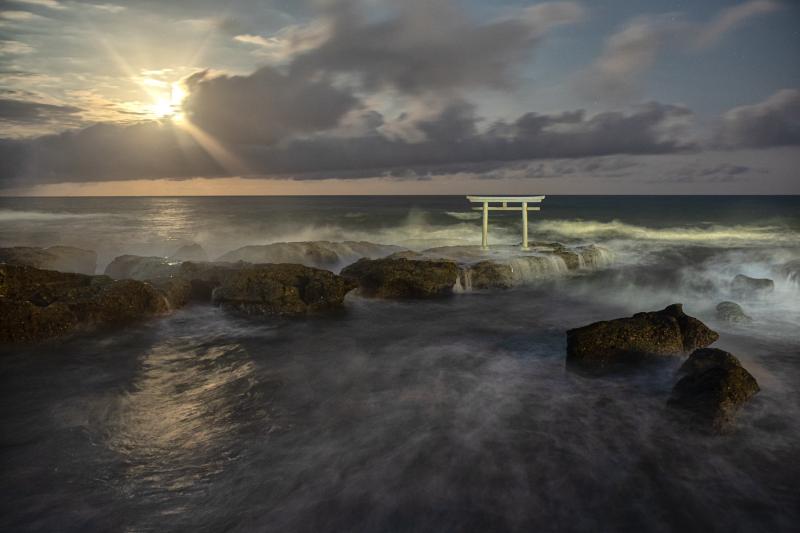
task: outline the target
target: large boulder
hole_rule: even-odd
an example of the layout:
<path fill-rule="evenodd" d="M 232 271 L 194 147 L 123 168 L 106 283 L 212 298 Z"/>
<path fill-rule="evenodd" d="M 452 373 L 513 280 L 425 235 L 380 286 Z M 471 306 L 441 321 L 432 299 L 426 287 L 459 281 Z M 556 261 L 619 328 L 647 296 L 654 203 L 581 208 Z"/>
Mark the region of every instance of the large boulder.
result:
<path fill-rule="evenodd" d="M 315 314 L 341 309 L 346 293 L 355 288 L 355 284 L 331 272 L 295 264 L 267 264 L 265 265 L 250 265 L 228 271 L 220 279 L 220 286 L 213 290 L 213 302 L 223 307 L 252 315 L 297 316 Z"/>
<path fill-rule="evenodd" d="M 94 274 L 97 266 L 97 254 L 93 251 L 67 246 L 52 246 L 48 248 L 20 247 L 0 248 L 0 263 L 15 265 L 29 266 L 40 269 L 51 270 L 73 273 Z"/>
<path fill-rule="evenodd" d="M 368 297 L 405 299 L 410 298 L 431 298 L 445 296 L 451 294 L 459 276 L 459 267 L 455 262 L 443 260 L 415 260 L 398 257 L 378 259 L 362 259 L 342 270 L 342 276 L 357 283 L 361 294 Z"/>
<path fill-rule="evenodd" d="M 751 322 L 752 318 L 746 314 L 740 305 L 734 302 L 728 301 L 723 301 L 716 306 L 716 314 L 719 319 L 726 322 L 739 323 Z"/>
<path fill-rule="evenodd" d="M 756 298 L 766 296 L 774 291 L 774 281 L 767 278 L 754 278 L 740 274 L 734 277 L 731 283 L 731 290 L 734 295 L 743 298 Z"/>
<path fill-rule="evenodd" d="M 681 355 L 709 345 L 718 339 L 719 335 L 697 319 L 684 313 L 681 304 L 673 304 L 660 311 L 638 313 L 630 317 L 598 322 L 567 331 L 567 366 L 573 369 L 592 371 L 604 371 L 642 360 L 649 356 L 672 356 Z"/>
<path fill-rule="evenodd" d="M 380 258 L 403 249 L 397 246 L 377 244 L 361 241 L 330 242 L 326 241 L 310 241 L 308 242 L 287 242 L 246 246 L 227 253 L 216 260 L 222 262 L 277 263 L 294 263 L 319 268 L 334 268 L 348 264 L 361 258 Z"/>
<path fill-rule="evenodd" d="M 115 279 L 133 279 L 142 281 L 146 280 L 168 278 L 173 276 L 179 268 L 179 263 L 162 257 L 149 256 L 123 255 L 117 257 L 108 265 L 104 271 L 105 275 L 109 276 Z"/>
<path fill-rule="evenodd" d="M 171 262 L 195 261 L 199 261 L 201 262 L 208 261 L 208 255 L 201 245 L 194 243 L 186 245 L 180 247 L 168 257 Z"/>
<path fill-rule="evenodd" d="M 59 336 L 83 329 L 123 324 L 168 311 L 168 303 L 162 293 L 149 284 L 133 280 L 115 281 L 106 276 L 93 276 L 42 270 L 26 266 L 0 265 L 0 342 L 31 342 Z"/>
<path fill-rule="evenodd" d="M 668 405 L 690 415 L 691 421 L 714 431 L 725 431 L 732 425 L 736 412 L 760 390 L 757 381 L 747 370 L 742 367 L 738 359 L 730 353 L 713 348 L 695 350 L 680 369 L 680 373 L 685 374 L 674 386 Z"/>

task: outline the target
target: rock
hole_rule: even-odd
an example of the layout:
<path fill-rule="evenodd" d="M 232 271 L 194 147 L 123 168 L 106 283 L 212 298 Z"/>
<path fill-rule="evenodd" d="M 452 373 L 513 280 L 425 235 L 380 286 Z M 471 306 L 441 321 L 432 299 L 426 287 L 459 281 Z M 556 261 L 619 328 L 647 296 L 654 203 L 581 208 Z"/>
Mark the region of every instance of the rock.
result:
<path fill-rule="evenodd" d="M 711 344 L 718 339 L 718 335 L 699 320 L 684 313 L 681 304 L 673 304 L 661 311 L 637 313 L 631 317 L 599 322 L 567 331 L 567 366 L 574 369 L 593 371 L 604 371 L 626 364 L 640 361 L 648 356 L 667 356 L 680 355 Z"/>
<path fill-rule="evenodd" d="M 774 291 L 774 281 L 766 278 L 754 278 L 739 274 L 732 279 L 731 287 L 731 291 L 739 297 L 762 297 Z"/>
<path fill-rule="evenodd" d="M 514 279 L 512 267 L 508 264 L 498 263 L 491 261 L 483 261 L 463 267 L 460 276 L 462 287 L 467 290 L 472 289 L 506 289 L 511 288 L 514 284 Z"/>
<path fill-rule="evenodd" d="M 744 313 L 744 312 L 740 305 L 734 302 L 728 301 L 720 302 L 716 307 L 717 317 L 721 320 L 733 323 L 752 322 L 752 318 Z"/>
<path fill-rule="evenodd" d="M 564 262 L 568 270 L 575 270 L 579 269 L 582 265 L 582 258 L 577 252 L 564 249 L 560 249 L 553 252 L 556 256 L 560 257 Z"/>
<path fill-rule="evenodd" d="M 345 295 L 354 288 L 355 284 L 331 272 L 295 264 L 268 264 L 247 266 L 227 272 L 220 286 L 213 290 L 213 302 L 226 308 L 252 315 L 266 315 L 297 316 L 321 313 L 341 309 Z"/>
<path fill-rule="evenodd" d="M 178 309 L 183 307 L 193 300 L 193 286 L 190 280 L 178 278 L 163 278 L 155 280 L 148 280 L 148 282 L 160 291 L 164 296 L 170 310 Z M 208 299 L 210 302 L 210 294 Z"/>
<path fill-rule="evenodd" d="M 212 294 L 215 289 L 220 286 L 229 279 L 238 271 L 252 265 L 243 262 L 235 263 L 211 262 L 184 262 L 179 267 L 175 276 L 190 283 L 190 301 L 211 303 L 212 299 Z"/>
<path fill-rule="evenodd" d="M 91 275 L 95 274 L 97 263 L 97 256 L 96 252 L 68 246 L 53 246 L 45 249 L 33 247 L 22 247 L 0 248 L 0 263 L 28 266 L 41 269 L 72 273 L 81 273 Z"/>
<path fill-rule="evenodd" d="M 169 261 L 173 262 L 194 261 L 205 262 L 209 260 L 207 253 L 202 247 L 202 246 L 196 243 L 192 243 L 192 244 L 181 246 L 169 256 Z"/>
<path fill-rule="evenodd" d="M 26 266 L 0 265 L 0 342 L 28 342 L 42 340 L 94 327 L 120 325 L 165 312 L 168 308 L 164 295 L 149 284 L 133 280 L 115 281 L 106 276 L 93 276 L 42 270 Z"/>
<path fill-rule="evenodd" d="M 153 279 L 162 279 L 172 277 L 178 270 L 179 264 L 160 257 L 147 257 L 132 255 L 123 255 L 115 258 L 105 269 L 105 275 L 109 276 L 115 279 L 133 279 L 142 281 Z"/>
<path fill-rule="evenodd" d="M 736 357 L 720 349 L 706 348 L 695 350 L 679 371 L 686 374 L 673 387 L 672 395 L 668 402 L 669 406 L 687 412 L 693 422 L 717 432 L 729 429 L 739 408 L 760 390 L 756 380 L 740 363 Z"/>
<path fill-rule="evenodd" d="M 312 241 L 310 242 L 289 242 L 243 247 L 225 254 L 216 260 L 222 262 L 236 262 L 241 261 L 260 264 L 265 263 L 293 263 L 320 268 L 335 268 L 344 264 L 348 264 L 361 258 L 376 258 L 383 257 L 398 251 L 402 251 L 401 247 L 377 244 L 361 241 L 330 242 L 326 241 Z"/>
<path fill-rule="evenodd" d="M 459 275 L 459 268 L 455 262 L 443 260 L 414 260 L 403 258 L 386 258 L 382 259 L 362 259 L 342 270 L 340 275 L 357 283 L 361 294 L 368 297 L 405 299 L 406 298 L 431 298 L 445 296 L 451 294 Z"/>

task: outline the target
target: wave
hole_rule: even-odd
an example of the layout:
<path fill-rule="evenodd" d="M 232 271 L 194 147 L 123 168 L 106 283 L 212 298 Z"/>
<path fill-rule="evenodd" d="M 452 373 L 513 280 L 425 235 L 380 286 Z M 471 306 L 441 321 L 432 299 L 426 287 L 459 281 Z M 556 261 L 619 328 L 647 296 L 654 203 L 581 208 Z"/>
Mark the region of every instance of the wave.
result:
<path fill-rule="evenodd" d="M 66 219 L 84 219 L 111 216 L 111 215 L 104 213 L 74 214 L 76 213 L 28 211 L 6 210 L 0 210 L 0 222 L 29 221 L 56 221 Z"/>
<path fill-rule="evenodd" d="M 535 231 L 574 238 L 615 239 L 629 239 L 647 241 L 662 241 L 696 243 L 727 243 L 746 244 L 775 243 L 779 242 L 796 243 L 800 237 L 797 233 L 780 226 L 735 225 L 729 226 L 713 225 L 686 227 L 677 227 L 655 228 L 630 224 L 619 221 L 603 222 L 587 220 L 546 220 L 530 224 Z"/>
<path fill-rule="evenodd" d="M 478 212 L 451 212 L 449 211 L 445 213 L 449 216 L 458 220 L 466 221 L 471 220 L 477 220 L 482 217 L 482 213 Z"/>

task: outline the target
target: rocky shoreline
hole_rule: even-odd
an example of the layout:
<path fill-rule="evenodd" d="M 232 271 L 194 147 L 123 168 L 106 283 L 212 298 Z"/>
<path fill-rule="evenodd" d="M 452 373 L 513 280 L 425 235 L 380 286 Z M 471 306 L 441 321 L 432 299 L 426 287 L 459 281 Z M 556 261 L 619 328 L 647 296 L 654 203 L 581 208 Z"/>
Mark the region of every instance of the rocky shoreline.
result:
<path fill-rule="evenodd" d="M 208 256 L 198 245 L 184 247 L 168 258 L 125 255 L 114 258 L 101 276 L 95 274 L 97 257 L 94 252 L 62 246 L 44 249 L 23 247 L 0 249 L 0 343 L 32 343 L 99 328 L 119 327 L 178 309 L 192 303 L 214 305 L 234 313 L 248 316 L 297 318 L 337 312 L 345 308 L 345 298 L 352 290 L 364 298 L 395 299 L 432 299 L 475 290 L 505 290 L 532 282 L 604 268 L 614 260 L 609 251 L 596 245 L 566 247 L 558 243 L 534 243 L 528 252 L 510 247 L 495 247 L 487 251 L 476 247 L 446 247 L 415 251 L 363 242 L 284 243 L 245 247 L 223 255 L 216 261 L 191 260 Z M 667 406 L 692 424 L 715 433 L 731 429 L 737 411 L 760 390 L 756 381 L 732 354 L 710 347 L 720 336 L 701 321 L 686 314 L 678 303 L 661 310 L 598 322 L 566 331 L 566 369 L 593 378 L 666 358 L 685 357 Z M 773 280 L 738 276 L 730 284 L 730 293 L 746 299 L 763 298 L 773 290 Z M 746 324 L 753 321 L 736 302 L 724 301 L 717 306 L 717 319 L 733 324 Z M 787 278 L 796 272 L 787 267 Z"/>
<path fill-rule="evenodd" d="M 560 274 L 603 267 L 610 262 L 610 253 L 596 245 L 570 248 L 557 243 L 535 243 L 527 253 L 511 247 L 499 247 L 486 251 L 476 247 L 447 247 L 416 252 L 393 246 L 362 242 L 318 242 L 248 246 L 225 254 L 213 262 L 193 260 L 209 257 L 199 244 L 184 246 L 168 257 L 120 255 L 108 264 L 103 275 L 96 275 L 97 255 L 92 251 L 62 246 L 46 248 L 21 247 L 0 249 L 0 304 L 4 310 L 0 333 L 0 342 L 34 342 L 92 328 L 120 325 L 169 312 L 193 302 L 216 305 L 235 312 L 253 316 L 298 317 L 342 310 L 346 294 L 354 289 L 363 297 L 396 299 L 437 298 L 471 290 L 504 289 Z"/>

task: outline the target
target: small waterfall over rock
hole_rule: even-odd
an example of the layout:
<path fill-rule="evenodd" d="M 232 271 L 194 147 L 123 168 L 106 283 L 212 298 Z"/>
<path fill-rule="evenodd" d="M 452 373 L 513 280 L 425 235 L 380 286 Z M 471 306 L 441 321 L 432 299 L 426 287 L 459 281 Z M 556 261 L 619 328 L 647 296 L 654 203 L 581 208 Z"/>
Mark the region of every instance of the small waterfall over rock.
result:
<path fill-rule="evenodd" d="M 512 276 L 515 284 L 523 284 L 546 278 L 554 277 L 565 274 L 569 271 L 567 265 L 563 258 L 555 255 L 536 255 L 513 258 L 509 261 L 512 271 Z"/>
<path fill-rule="evenodd" d="M 470 292 L 473 290 L 472 279 L 472 270 L 470 266 L 467 266 L 460 269 L 459 274 L 456 280 L 455 284 L 453 288 L 453 292 L 458 293 Z"/>

